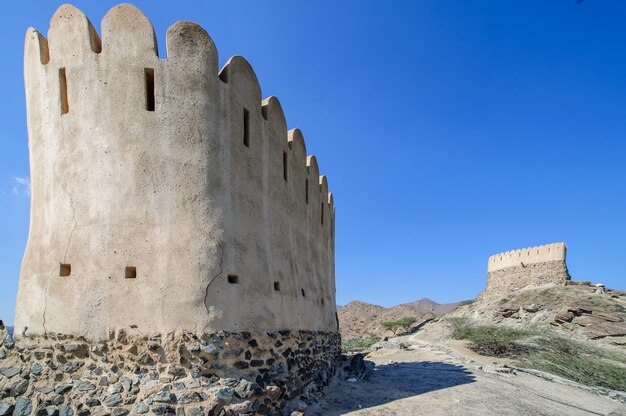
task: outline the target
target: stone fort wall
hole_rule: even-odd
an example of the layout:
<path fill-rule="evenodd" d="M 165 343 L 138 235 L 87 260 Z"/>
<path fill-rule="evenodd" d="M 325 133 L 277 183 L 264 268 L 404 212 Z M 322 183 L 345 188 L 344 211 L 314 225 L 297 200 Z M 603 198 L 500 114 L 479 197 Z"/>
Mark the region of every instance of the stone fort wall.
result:
<path fill-rule="evenodd" d="M 15 334 L 26 337 L 56 333 L 106 340 L 110 332 L 125 329 L 136 335 L 188 331 L 199 333 L 293 330 L 308 330 L 327 334 L 336 332 L 334 266 L 335 207 L 325 176 L 320 176 L 316 156 L 308 156 L 303 136 L 298 129 L 289 130 L 280 103 L 275 97 L 262 98 L 257 76 L 243 57 L 233 56 L 219 71 L 217 49 L 208 34 L 195 23 L 178 22 L 167 30 L 167 57 L 158 57 L 156 36 L 150 21 L 130 4 L 111 8 L 101 22 L 101 39 L 83 12 L 66 4 L 53 15 L 47 39 L 33 28 L 28 30 L 25 47 L 25 74 L 32 189 L 30 233 L 21 271 L 16 311 Z"/>
<path fill-rule="evenodd" d="M 516 250 L 506 252 L 490 256 L 488 262 L 488 273 L 486 290 L 481 296 L 488 297 L 507 295 L 511 290 L 547 284 L 563 284 L 570 279 L 566 263 L 566 253 L 567 249 L 565 242 L 552 244 Z"/>

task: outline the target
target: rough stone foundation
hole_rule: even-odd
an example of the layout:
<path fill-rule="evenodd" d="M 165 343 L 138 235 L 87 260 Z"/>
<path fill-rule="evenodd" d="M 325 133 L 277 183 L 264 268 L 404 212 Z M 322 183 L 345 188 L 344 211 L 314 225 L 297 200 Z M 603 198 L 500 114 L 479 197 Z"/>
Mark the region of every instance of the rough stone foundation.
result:
<path fill-rule="evenodd" d="M 559 284 L 564 285 L 570 279 L 567 267 L 565 261 L 552 261 L 511 267 L 488 272 L 486 292 L 498 295 L 505 295 L 514 289 L 536 286 L 540 286 L 546 284 Z"/>
<path fill-rule="evenodd" d="M 127 414 L 191 415 L 279 414 L 293 410 L 311 400 L 330 380 L 340 359 L 340 335 L 334 332 L 290 331 L 247 333 L 220 333 L 209 335 L 187 333 L 146 336 L 122 330 L 111 334 L 107 342 L 89 343 L 84 339 L 60 335 L 30 338 L 20 338 L 16 341 L 4 334 L 0 334 L 4 340 L 0 348 L 0 415 L 30 415 L 65 416 L 80 415 L 123 416 Z"/>

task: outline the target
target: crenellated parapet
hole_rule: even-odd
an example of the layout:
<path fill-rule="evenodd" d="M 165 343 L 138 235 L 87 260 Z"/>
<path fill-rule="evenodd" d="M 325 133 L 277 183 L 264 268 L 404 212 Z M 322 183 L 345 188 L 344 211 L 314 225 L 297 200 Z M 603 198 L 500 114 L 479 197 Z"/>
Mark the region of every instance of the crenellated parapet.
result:
<path fill-rule="evenodd" d="M 512 290 L 547 284 L 565 284 L 570 278 L 566 263 L 566 256 L 567 248 L 565 243 L 550 244 L 505 252 L 490 256 L 488 262 L 488 269 L 487 286 L 481 297 L 495 297 L 504 296 Z"/>
<path fill-rule="evenodd" d="M 133 5 L 123 4 L 110 9 L 101 22 L 102 39 L 84 14 L 73 6 L 61 5 L 51 20 L 47 39 L 33 28 L 27 31 L 25 50 L 25 73 L 32 189 L 31 228 L 20 279 L 15 332 L 36 335 L 55 332 L 98 339 L 112 331 L 134 327 L 145 333 L 185 330 L 200 332 L 297 329 L 335 331 L 334 236 L 335 208 L 325 175 L 321 177 L 315 156 L 308 156 L 302 131 L 289 128 L 277 97 L 263 99 L 257 78 L 250 64 L 240 56 L 231 57 L 219 72 L 217 49 L 206 31 L 193 22 L 178 22 L 167 30 L 167 57 L 158 57 L 157 37 L 149 20 Z"/>
<path fill-rule="evenodd" d="M 526 265 L 554 261 L 565 261 L 567 248 L 564 242 L 545 245 L 509 251 L 490 256 L 488 262 L 488 271 L 490 272 L 501 269 L 518 266 L 524 267 Z"/>

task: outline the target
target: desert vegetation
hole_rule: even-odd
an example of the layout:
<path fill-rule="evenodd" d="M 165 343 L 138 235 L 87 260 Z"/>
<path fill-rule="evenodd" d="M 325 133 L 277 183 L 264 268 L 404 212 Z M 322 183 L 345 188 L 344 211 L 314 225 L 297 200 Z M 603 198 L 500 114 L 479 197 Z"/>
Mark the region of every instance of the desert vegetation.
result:
<path fill-rule="evenodd" d="M 342 352 L 345 353 L 357 352 L 366 350 L 376 343 L 380 341 L 380 338 L 374 337 L 372 338 L 358 338 L 346 339 L 342 340 Z"/>
<path fill-rule="evenodd" d="M 516 366 L 543 371 L 583 384 L 617 390 L 626 391 L 626 354 L 560 336 L 545 329 L 534 328 L 520 329 L 503 326 L 474 324 L 469 319 L 451 319 L 454 338 L 471 341 L 470 348 L 481 355 L 513 358 Z"/>
<path fill-rule="evenodd" d="M 405 332 L 409 330 L 410 328 L 417 320 L 415 317 L 405 317 L 395 321 L 385 321 L 381 323 L 383 327 L 393 332 L 394 336 L 401 330 Z"/>

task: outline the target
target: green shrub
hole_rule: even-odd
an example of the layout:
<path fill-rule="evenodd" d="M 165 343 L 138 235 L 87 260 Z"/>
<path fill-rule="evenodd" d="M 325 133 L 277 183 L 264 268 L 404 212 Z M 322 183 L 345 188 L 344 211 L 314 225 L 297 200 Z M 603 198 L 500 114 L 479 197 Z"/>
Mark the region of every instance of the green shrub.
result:
<path fill-rule="evenodd" d="M 531 347 L 525 345 L 521 345 L 515 342 L 536 335 L 536 332 L 492 325 L 474 326 L 466 325 L 462 325 L 454 329 L 453 337 L 457 339 L 464 339 L 472 342 L 471 349 L 480 354 L 485 355 L 503 357 L 516 357 L 521 355 L 528 351 Z"/>
<path fill-rule="evenodd" d="M 346 339 L 342 340 L 342 353 L 356 352 L 366 350 L 376 343 L 380 341 L 380 338 L 355 338 L 351 339 Z"/>

